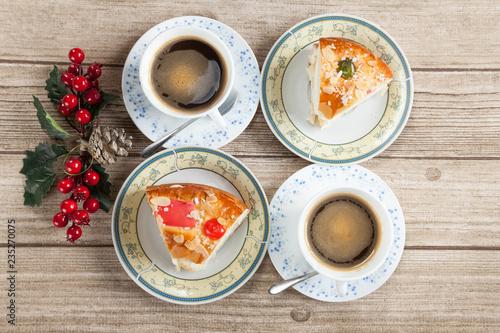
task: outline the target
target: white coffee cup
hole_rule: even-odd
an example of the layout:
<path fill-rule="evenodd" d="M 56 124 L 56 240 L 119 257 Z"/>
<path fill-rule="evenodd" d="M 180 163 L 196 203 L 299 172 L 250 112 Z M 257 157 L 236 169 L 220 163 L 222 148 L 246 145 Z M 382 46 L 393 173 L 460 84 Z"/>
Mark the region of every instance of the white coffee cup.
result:
<path fill-rule="evenodd" d="M 382 265 L 389 255 L 393 240 L 393 226 L 392 221 L 388 212 L 384 205 L 372 194 L 358 187 L 335 187 L 329 188 L 315 195 L 306 205 L 301 215 L 298 228 L 298 241 L 301 252 L 310 266 L 320 274 L 330 279 L 335 280 L 339 297 L 344 297 L 347 292 L 347 287 L 348 281 L 353 281 L 361 279 L 375 272 Z M 349 194 L 362 199 L 371 207 L 374 213 L 378 215 L 378 219 L 380 223 L 379 236 L 379 243 L 370 257 L 362 264 L 351 269 L 337 268 L 322 263 L 311 250 L 312 244 L 309 244 L 308 238 L 307 221 L 311 218 L 310 214 L 323 199 L 335 194 Z"/>
<path fill-rule="evenodd" d="M 141 60 L 139 70 L 139 74 L 141 86 L 147 98 L 157 109 L 170 116 L 180 118 L 197 118 L 209 115 L 221 128 L 225 128 L 225 122 L 218 109 L 228 97 L 233 86 L 235 73 L 232 57 L 228 48 L 222 40 L 215 34 L 205 29 L 189 26 L 181 26 L 168 29 L 164 31 L 154 38 L 146 48 Z M 225 84 L 222 93 L 220 93 L 217 100 L 211 103 L 209 109 L 198 111 L 200 112 L 180 112 L 162 102 L 158 95 L 155 92 L 151 81 L 152 73 L 152 65 L 158 53 L 171 41 L 179 40 L 182 39 L 197 39 L 210 46 L 218 52 L 225 64 Z"/>

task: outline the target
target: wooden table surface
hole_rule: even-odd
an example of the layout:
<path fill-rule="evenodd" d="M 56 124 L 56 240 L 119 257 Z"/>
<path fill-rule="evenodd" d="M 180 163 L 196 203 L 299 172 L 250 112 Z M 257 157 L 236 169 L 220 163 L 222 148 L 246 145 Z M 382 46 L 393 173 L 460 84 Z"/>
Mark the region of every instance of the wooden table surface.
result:
<path fill-rule="evenodd" d="M 500 331 L 500 56 L 500 6 L 496 0 L 364 1 L 309 2 L 304 0 L 288 1 L 126 1 L 0 0 L 0 171 L 1 205 L 0 242 L 1 248 L 0 331 L 103 331 L 291 331 Z M 224 299 L 206 305 L 184 306 L 162 301 L 146 293 L 129 278 L 119 262 L 114 250 L 110 232 L 111 214 L 99 212 L 76 246 L 69 245 L 64 238 L 64 232 L 53 227 L 51 221 L 62 200 L 54 185 L 41 207 L 31 208 L 23 205 L 24 176 L 19 173 L 26 148 L 32 150 L 40 142 L 52 141 L 40 127 L 32 101 L 32 94 L 48 104 L 44 89 L 45 81 L 53 65 L 68 66 L 67 51 L 75 45 L 85 50 L 87 59 L 105 64 L 101 85 L 105 91 L 121 95 L 121 75 L 126 57 L 137 39 L 152 26 L 169 18 L 186 15 L 202 15 L 221 21 L 236 30 L 251 46 L 261 67 L 272 45 L 289 28 L 304 19 L 324 13 L 343 13 L 359 16 L 383 27 L 399 44 L 406 54 L 413 71 L 415 86 L 414 104 L 408 123 L 400 136 L 386 151 L 361 165 L 376 173 L 393 189 L 401 204 L 406 220 L 406 244 L 402 259 L 393 276 L 379 289 L 362 299 L 345 303 L 325 303 L 308 298 L 292 289 L 275 296 L 267 294 L 268 286 L 280 279 L 267 254 L 256 273 L 243 287 Z M 311 164 L 288 151 L 272 134 L 259 107 L 250 125 L 238 138 L 221 148 L 247 165 L 258 178 L 270 201 L 280 185 L 293 173 Z M 102 124 L 121 126 L 134 137 L 134 147 L 129 157 L 109 168 L 115 197 L 126 176 L 143 160 L 138 154 L 150 141 L 134 126 L 121 100 L 108 106 L 102 114 Z M 16 291 L 16 328 L 7 323 L 7 221 L 16 220 L 17 264 Z"/>

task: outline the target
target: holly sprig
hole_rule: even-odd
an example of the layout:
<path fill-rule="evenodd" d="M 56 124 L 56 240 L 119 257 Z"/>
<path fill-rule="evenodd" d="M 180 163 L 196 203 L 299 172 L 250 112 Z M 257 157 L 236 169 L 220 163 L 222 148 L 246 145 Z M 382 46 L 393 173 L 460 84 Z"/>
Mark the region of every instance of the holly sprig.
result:
<path fill-rule="evenodd" d="M 63 144 L 45 142 L 38 145 L 34 151 L 27 150 L 20 173 L 26 175 L 26 183 L 24 197 L 24 204 L 32 207 L 40 205 L 56 179 L 55 165 L 58 159 L 65 158 L 64 165 L 66 177 L 58 183 L 58 190 L 65 194 L 71 193 L 70 197 L 61 203 L 61 212 L 56 214 L 53 219 L 54 226 L 62 228 L 72 221 L 71 225 L 67 230 L 67 239 L 72 243 L 81 236 L 81 227 L 90 224 L 89 213 L 93 213 L 100 209 L 108 213 L 112 205 L 111 192 L 111 184 L 108 180 L 109 175 L 101 164 L 95 162 L 92 153 L 85 149 L 78 150 L 78 145 L 70 150 Z M 74 47 L 69 53 L 69 57 L 72 62 L 67 71 L 60 71 L 55 65 L 46 82 L 47 96 L 76 134 L 71 134 L 60 126 L 56 119 L 49 114 L 37 97 L 33 95 L 33 101 L 41 128 L 45 130 L 50 137 L 64 143 L 76 138 L 80 140 L 89 140 L 100 113 L 106 105 L 120 98 L 116 95 L 108 94 L 100 89 L 98 79 L 101 75 L 101 64 L 95 63 L 89 66 L 85 75 L 81 64 L 85 56 L 82 50 Z M 76 149 L 78 157 L 68 159 Z M 83 202 L 83 209 L 78 210 L 78 202 Z"/>

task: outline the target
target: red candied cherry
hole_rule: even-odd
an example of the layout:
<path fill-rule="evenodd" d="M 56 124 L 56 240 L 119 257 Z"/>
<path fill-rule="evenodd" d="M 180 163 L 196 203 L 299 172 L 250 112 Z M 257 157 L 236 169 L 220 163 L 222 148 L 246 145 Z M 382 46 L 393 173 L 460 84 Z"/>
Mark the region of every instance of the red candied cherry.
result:
<path fill-rule="evenodd" d="M 67 216 L 70 215 L 77 210 L 77 204 L 74 200 L 70 199 L 67 199 L 61 202 L 60 209 L 62 214 Z"/>
<path fill-rule="evenodd" d="M 70 227 L 69 227 L 67 231 L 67 239 L 70 243 L 74 244 L 74 242 L 80 238 L 82 234 L 82 231 L 80 227 L 74 225 Z"/>
<path fill-rule="evenodd" d="M 72 82 L 72 85 L 75 90 L 79 92 L 83 92 L 83 91 L 87 90 L 87 89 L 89 85 L 88 79 L 82 76 L 76 76 Z"/>
<path fill-rule="evenodd" d="M 93 186 L 97 184 L 99 181 L 99 174 L 91 169 L 84 174 L 83 179 L 84 183 L 89 186 Z"/>
<path fill-rule="evenodd" d="M 95 79 L 99 78 L 101 76 L 102 72 L 101 67 L 100 65 L 96 63 L 97 64 L 90 65 L 87 70 L 87 73 L 90 78 Z"/>
<path fill-rule="evenodd" d="M 91 120 L 91 116 L 90 112 L 86 109 L 81 109 L 76 112 L 76 119 L 78 123 L 82 124 L 86 124 Z"/>
<path fill-rule="evenodd" d="M 86 211 L 90 213 L 94 213 L 98 211 L 99 207 L 99 201 L 93 198 L 89 198 L 84 202 L 83 207 Z"/>
<path fill-rule="evenodd" d="M 87 211 L 83 210 L 77 210 L 70 217 L 73 222 L 78 225 L 83 226 L 89 225 L 90 221 L 89 215 Z"/>
<path fill-rule="evenodd" d="M 63 82 L 67 87 L 71 87 L 75 76 L 73 73 L 66 73 L 61 76 L 62 83 Z"/>
<path fill-rule="evenodd" d="M 68 73 L 70 73 L 76 76 L 81 74 L 81 66 L 80 64 L 72 63 L 68 68 Z"/>
<path fill-rule="evenodd" d="M 85 55 L 83 51 L 79 48 L 74 48 L 70 50 L 68 56 L 71 62 L 79 64 L 82 63 L 85 57 Z"/>
<path fill-rule="evenodd" d="M 74 109 L 78 104 L 78 100 L 76 96 L 72 94 L 66 94 L 62 99 L 62 105 L 70 109 Z"/>
<path fill-rule="evenodd" d="M 89 196 L 90 193 L 87 187 L 83 186 L 79 186 L 75 188 L 73 192 L 73 196 L 77 202 L 86 200 Z"/>
<path fill-rule="evenodd" d="M 61 193 L 66 194 L 72 191 L 74 187 L 74 186 L 73 182 L 71 180 L 63 179 L 58 184 L 58 189 Z"/>
<path fill-rule="evenodd" d="M 82 164 L 81 161 L 76 158 L 71 158 L 66 162 L 65 167 L 66 171 L 70 174 L 76 174 L 80 172 L 82 168 Z"/>
<path fill-rule="evenodd" d="M 89 87 L 90 89 L 95 88 L 97 89 L 99 87 L 99 83 L 97 79 L 90 79 L 88 80 L 89 82 Z"/>
<path fill-rule="evenodd" d="M 85 99 L 88 104 L 93 105 L 99 103 L 101 99 L 101 96 L 98 90 L 94 88 L 89 90 L 88 90 L 85 95 Z"/>
<path fill-rule="evenodd" d="M 223 225 L 218 222 L 215 218 L 207 221 L 204 225 L 203 230 L 206 236 L 207 236 L 212 239 L 219 239 L 224 235 L 226 231 Z"/>
<path fill-rule="evenodd" d="M 67 216 L 62 214 L 63 213 L 57 213 L 53 218 L 53 225 L 59 228 L 62 228 L 66 226 L 68 222 L 68 218 Z"/>
<path fill-rule="evenodd" d="M 58 112 L 62 115 L 66 117 L 70 115 L 72 112 L 72 110 L 68 108 L 61 104 L 59 104 L 58 107 Z"/>

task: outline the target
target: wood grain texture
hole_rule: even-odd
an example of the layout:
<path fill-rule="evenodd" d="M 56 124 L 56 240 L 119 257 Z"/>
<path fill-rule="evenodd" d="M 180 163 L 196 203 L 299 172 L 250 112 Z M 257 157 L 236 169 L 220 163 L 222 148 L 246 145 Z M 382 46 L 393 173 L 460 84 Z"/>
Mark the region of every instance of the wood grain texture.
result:
<path fill-rule="evenodd" d="M 474 251 L 435 251 L 407 250 L 393 276 L 380 288 L 363 299 L 340 304 L 315 301 L 292 289 L 275 296 L 267 294 L 268 285 L 280 279 L 268 256 L 250 281 L 234 293 L 219 301 L 204 305 L 190 306 L 173 304 L 156 299 L 137 286 L 125 273 L 111 247 L 80 247 L 62 248 L 30 247 L 19 249 L 18 286 L 20 291 L 17 300 L 19 307 L 18 330 L 44 332 L 84 331 L 115 332 L 148 331 L 184 332 L 189 331 L 241 331 L 250 332 L 293 331 L 344 330 L 367 331 L 474 331 L 480 327 L 482 332 L 500 330 L 498 314 L 500 307 L 497 295 L 491 292 L 492 287 L 499 288 L 500 251 L 481 251 L 480 256 Z"/>
<path fill-rule="evenodd" d="M 497 136 L 500 131 L 500 75 L 494 71 L 472 72 L 442 72 L 420 71 L 414 73 L 415 89 L 414 103 L 408 123 L 402 133 L 394 143 L 380 155 L 381 157 L 456 158 L 500 159 L 500 141 Z M 33 95 L 37 96 L 53 116 L 59 120 L 64 129 L 71 130 L 46 97 L 45 81 L 54 65 L 0 64 L 0 86 L 2 90 L 0 97 L 0 136 L 11 138 L 1 142 L 0 151 L 21 152 L 28 148 L 34 148 L 40 141 L 48 138 L 40 127 L 33 104 Z M 259 107 L 253 120 L 247 129 L 233 142 L 223 147 L 226 152 L 237 155 L 268 156 L 295 156 L 277 140 L 269 128 Z M 122 127 L 135 138 L 132 153 L 136 155 L 150 142 L 135 126 L 125 109 L 123 100 L 110 105 L 102 112 L 101 124 Z M 104 68 L 101 81 L 103 91 L 120 95 L 122 67 Z M 25 136 L 27 127 L 33 135 Z M 67 66 L 67 63 L 59 63 L 59 67 Z"/>
<path fill-rule="evenodd" d="M 385 159 L 376 158 L 363 163 L 363 166 L 376 173 L 392 188 L 401 204 L 406 221 L 407 231 L 407 246 L 493 247 L 500 249 L 500 225 L 497 220 L 500 215 L 500 189 L 497 169 L 499 161 L 493 160 L 482 161 L 470 160 L 451 161 L 444 160 Z M 18 242 L 25 244 L 65 244 L 64 232 L 51 226 L 51 218 L 59 209 L 60 202 L 65 197 L 56 190 L 50 191 L 43 205 L 38 208 L 23 207 L 22 189 L 24 185 L 24 176 L 18 173 L 21 167 L 21 159 L 20 155 L 0 155 L 8 173 L 1 180 L 0 187 L 3 194 L 12 191 L 11 195 L 4 197 L 6 207 L 0 214 L 0 219 L 15 218 L 18 222 Z M 256 175 L 264 189 L 269 201 L 284 181 L 295 172 L 311 163 L 294 157 L 261 158 L 257 159 L 251 156 L 240 156 L 240 160 Z M 78 242 L 82 245 L 112 245 L 110 230 L 111 215 L 100 212 L 95 216 L 93 226 L 85 229 L 85 236 Z M 127 158 L 121 163 L 107 168 L 111 175 L 113 196 L 117 195 L 122 183 L 129 174 L 142 160 L 141 158 Z M 6 224 L 1 224 L 0 229 L 0 244 L 6 244 Z M 63 178 L 61 173 L 56 181 Z"/>
<path fill-rule="evenodd" d="M 8 219 L 16 219 L 17 286 L 16 297 L 18 326 L 14 328 L 0 320 L 0 332 L 110 332 L 155 331 L 184 332 L 227 331 L 309 331 L 500 332 L 500 99 L 500 24 L 497 0 L 383 1 L 376 0 L 312 3 L 303 0 L 209 1 L 84 1 L 0 0 L 0 203 L 0 251 L 4 259 L 0 260 L 0 308 L 8 305 L 6 248 Z M 406 55 L 413 70 L 415 97 L 410 119 L 399 138 L 380 155 L 362 164 L 386 181 L 400 201 L 406 221 L 406 245 L 401 262 L 392 277 L 378 290 L 360 300 L 339 304 L 315 301 L 291 289 L 272 297 L 266 290 L 280 278 L 267 255 L 254 276 L 239 290 L 222 300 L 210 304 L 187 307 L 160 301 L 139 288 L 122 269 L 112 244 L 110 228 L 111 215 L 100 212 L 93 216 L 93 226 L 84 230 L 84 235 L 75 247 L 64 241 L 65 231 L 51 226 L 51 220 L 64 196 L 53 187 L 40 208 L 23 207 L 24 176 L 19 174 L 25 149 L 33 149 L 40 142 L 51 141 L 38 123 L 32 97 L 36 95 L 53 115 L 57 116 L 46 97 L 44 85 L 53 65 L 67 67 L 67 50 L 78 45 L 86 52 L 86 63 L 97 61 L 105 64 L 100 84 L 104 91 L 120 95 L 123 64 L 130 50 L 140 36 L 154 25 L 175 16 L 200 15 L 216 19 L 232 27 L 249 43 L 261 67 L 272 45 L 288 29 L 302 20 L 324 13 L 348 13 L 374 22 L 392 35 Z M 220 149 L 242 160 L 259 179 L 269 200 L 288 177 L 310 163 L 294 155 L 274 137 L 259 107 L 249 127 L 236 139 Z M 128 174 L 142 161 L 138 154 L 150 141 L 135 127 L 121 100 L 109 105 L 102 114 L 102 124 L 122 127 L 135 138 L 130 157 L 108 168 L 115 197 Z M 60 160 L 57 180 L 62 178 Z"/>
<path fill-rule="evenodd" d="M 0 14 L 4 19 L 0 36 L 0 61 L 47 62 L 59 62 L 60 55 L 65 53 L 74 45 L 85 45 L 88 59 L 100 58 L 105 64 L 123 64 L 128 52 L 137 39 L 151 27 L 172 17 L 190 15 L 201 15 L 216 19 L 232 27 L 246 39 L 256 54 L 261 66 L 265 56 L 277 38 L 294 25 L 312 16 L 328 13 L 346 13 L 358 16 L 376 23 L 394 37 L 406 54 L 413 68 L 448 68 L 461 69 L 470 68 L 473 54 L 474 68 L 489 69 L 500 69 L 500 62 L 496 56 L 500 41 L 490 37 L 500 35 L 500 27 L 497 17 L 498 9 L 494 1 L 477 0 L 473 1 L 462 0 L 458 1 L 449 0 L 424 2 L 391 0 L 382 2 L 374 0 L 355 2 L 315 3 L 313 7 L 306 1 L 218 1 L 200 2 L 183 1 L 157 2 L 152 0 L 139 3 L 132 1 L 114 1 L 103 3 L 98 1 L 70 2 L 57 1 L 49 2 L 40 0 L 27 2 L 16 0 L 3 3 Z M 71 33 L 81 28 L 80 21 L 83 12 L 91 33 Z M 64 19 L 50 19 L 60 13 L 64 13 Z M 37 47 L 32 47 L 35 40 Z"/>

